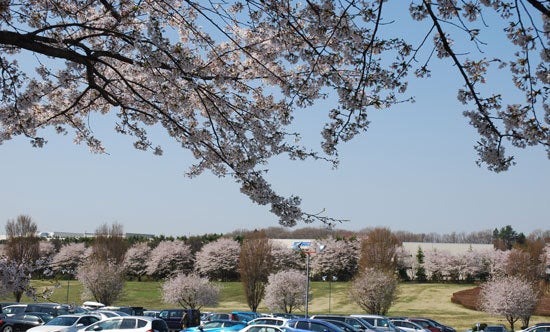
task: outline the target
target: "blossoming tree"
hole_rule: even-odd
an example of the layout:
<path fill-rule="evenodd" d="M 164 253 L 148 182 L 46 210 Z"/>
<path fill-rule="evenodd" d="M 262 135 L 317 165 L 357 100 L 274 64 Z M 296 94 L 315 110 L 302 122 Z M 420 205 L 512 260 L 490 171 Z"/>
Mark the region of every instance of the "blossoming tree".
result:
<path fill-rule="evenodd" d="M 75 275 L 79 265 L 85 261 L 87 257 L 92 251 L 87 249 L 84 243 L 71 243 L 62 246 L 59 250 L 53 257 L 49 264 L 53 272 L 57 274 L 66 274 L 71 277 Z"/>
<path fill-rule="evenodd" d="M 137 278 L 138 281 L 141 281 L 142 276 L 146 275 L 147 271 L 147 263 L 151 250 L 149 246 L 146 242 L 138 242 L 133 245 L 128 249 L 124 258 L 124 265 L 127 275 L 133 277 Z"/>
<path fill-rule="evenodd" d="M 267 307 L 271 310 L 289 313 L 304 307 L 305 303 L 306 281 L 306 277 L 303 272 L 296 270 L 287 270 L 278 272 L 269 276 L 266 288 L 264 301 Z"/>
<path fill-rule="evenodd" d="M 229 238 L 221 238 L 213 242 L 208 243 L 202 247 L 200 251 L 196 253 L 194 268 L 200 275 L 205 276 L 213 280 L 220 280 L 225 281 L 236 280 L 238 277 L 240 249 L 240 244 L 236 241 Z"/>
<path fill-rule="evenodd" d="M 530 282 L 520 277 L 514 276 L 508 276 L 494 279 L 482 285 L 480 296 L 480 308 L 484 311 L 493 315 L 504 316 L 513 331 L 515 322 L 519 319 L 523 321 L 525 326 L 528 326 L 530 316 L 533 314 L 540 296 L 538 289 Z"/>
<path fill-rule="evenodd" d="M 162 286 L 162 296 L 164 301 L 171 304 L 178 304 L 184 308 L 195 309 L 199 309 L 205 306 L 214 307 L 218 305 L 220 288 L 216 285 L 212 283 L 206 278 L 201 277 L 195 274 L 186 275 L 181 273 L 167 280 Z"/>
<path fill-rule="evenodd" d="M 397 279 L 390 274 L 383 271 L 372 268 L 366 268 L 357 278 L 353 280 L 352 284 L 349 290 L 350 298 L 356 303 L 367 313 L 381 315 L 385 315 L 397 297 L 398 288 L 397 290 L 398 283 Z"/>
<path fill-rule="evenodd" d="M 121 297 L 125 281 L 125 274 L 124 267 L 112 260 L 108 261 L 96 259 L 88 257 L 84 263 L 78 267 L 76 276 L 83 287 L 82 294 L 82 298 L 87 299 L 92 299 L 108 306 L 112 304 Z"/>
<path fill-rule="evenodd" d="M 353 240 L 347 240 L 343 239 L 339 240 L 332 238 L 323 240 L 324 250 L 321 251 L 312 256 L 311 263 L 311 271 L 313 276 L 320 279 L 324 276 L 330 279 L 335 279 L 342 281 L 348 281 L 354 276 L 357 271 L 357 262 L 359 258 L 359 241 Z"/>
<path fill-rule="evenodd" d="M 192 270 L 193 258 L 189 245 L 180 240 L 172 241 L 166 240 L 160 242 L 155 248 L 151 250 L 147 264 L 147 274 L 156 278 L 160 279 L 176 275 L 181 272 L 189 272 Z"/>
<path fill-rule="evenodd" d="M 168 135 L 197 159 L 187 174 L 194 177 L 208 170 L 219 176 L 232 176 L 252 202 L 269 206 L 284 226 L 317 219 L 330 223 L 333 219 L 303 211 L 298 196 L 285 197 L 274 190 L 265 176 L 268 160 L 281 154 L 295 160 L 310 158 L 338 163 L 338 144 L 350 140 L 368 128 L 370 111 L 391 106 L 411 99 L 406 93 L 408 74 L 428 78 L 436 56 L 454 70 L 463 85 L 458 87 L 457 98 L 464 106 L 464 114 L 480 135 L 476 148 L 480 163 L 497 172 L 506 170 L 516 162 L 505 148 L 540 146 L 550 152 L 550 109 L 548 105 L 550 13 L 547 2 L 538 0 L 484 0 L 480 1 L 412 0 L 409 7 L 410 16 L 395 13 L 396 8 L 403 8 L 401 1 L 368 0 L 260 1 L 237 0 L 224 2 L 186 1 L 34 0 L 21 2 L 4 1 L 0 6 L 0 99 L 0 142 L 22 135 L 29 137 L 33 146 L 44 146 L 49 127 L 60 133 L 73 133 L 76 143 L 86 143 L 93 152 L 105 152 L 101 137 L 95 136 L 89 124 L 96 115 L 112 114 L 115 131 L 135 137 L 135 148 L 162 154 L 162 147 L 147 134 L 152 126 L 163 128 Z M 329 97 L 336 101 L 319 106 L 326 116 L 320 149 L 302 145 L 300 128 L 292 129 L 293 120 L 297 112 Z M 505 71 L 517 94 L 505 94 L 501 91 L 502 79 L 496 79 L 498 86 L 486 86 L 488 75 Z M 398 24 L 412 19 L 422 37 L 418 42 L 401 37 L 406 28 Z M 488 45 L 495 30 L 508 38 L 509 44 L 491 54 Z"/>

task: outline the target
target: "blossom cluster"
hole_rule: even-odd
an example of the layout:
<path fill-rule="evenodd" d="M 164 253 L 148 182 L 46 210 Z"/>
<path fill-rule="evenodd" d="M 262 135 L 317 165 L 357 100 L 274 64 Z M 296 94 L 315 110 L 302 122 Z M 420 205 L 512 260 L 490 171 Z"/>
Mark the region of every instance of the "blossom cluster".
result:
<path fill-rule="evenodd" d="M 148 135 L 151 127 L 161 128 L 196 160 L 187 173 L 192 177 L 208 171 L 219 176 L 232 176 L 252 202 L 269 206 L 284 226 L 317 219 L 329 223 L 333 220 L 302 211 L 299 197 L 282 195 L 273 190 L 265 175 L 266 165 L 273 156 L 285 155 L 292 159 L 312 158 L 338 164 L 338 145 L 367 130 L 370 110 L 390 107 L 406 100 L 407 76 L 410 70 L 428 77 L 432 54 L 451 61 L 464 83 L 458 98 L 469 106 L 464 114 L 479 133 L 479 160 L 495 171 L 505 171 L 515 160 L 504 151 L 507 143 L 517 147 L 550 145 L 548 94 L 549 73 L 548 28 L 548 9 L 537 1 L 411 1 L 410 16 L 417 21 L 429 21 L 433 26 L 418 47 L 401 38 L 398 23 L 407 17 L 395 19 L 385 9 L 386 1 L 346 1 L 314 0 L 303 3 L 233 1 L 221 2 L 160 0 L 108 2 L 67 0 L 32 0 L 6 3 L 0 7 L 0 69 L 2 73 L 0 81 L 0 143 L 19 135 L 28 136 L 34 146 L 43 146 L 47 141 L 45 128 L 52 128 L 59 134 L 72 133 L 75 143 L 85 143 L 94 153 L 106 152 L 101 138 L 94 135 L 89 122 L 96 114 L 108 116 L 117 132 L 135 138 L 134 147 L 160 155 L 164 149 Z M 332 100 L 322 111 L 326 119 L 319 148 L 300 145 L 300 130 L 290 130 L 296 113 L 326 99 Z M 515 88 L 525 96 L 525 100 L 503 104 L 497 92 L 484 97 L 488 64 L 498 62 L 508 69 Z M 510 43 L 507 59 L 485 59 L 483 33 L 496 28 L 482 26 L 485 17 L 496 13 Z M 462 50 L 471 44 L 472 53 Z"/>

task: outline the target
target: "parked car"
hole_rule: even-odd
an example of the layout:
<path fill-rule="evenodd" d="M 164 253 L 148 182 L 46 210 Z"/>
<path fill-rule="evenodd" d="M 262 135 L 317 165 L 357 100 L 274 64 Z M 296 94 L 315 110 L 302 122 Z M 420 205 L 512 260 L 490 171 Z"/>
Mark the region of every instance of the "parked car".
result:
<path fill-rule="evenodd" d="M 167 323 L 163 319 L 147 316 L 121 316 L 117 317 L 114 317 L 99 321 L 84 328 L 79 329 L 78 332 L 95 332 L 99 331 L 118 332 L 168 332 L 169 330 Z"/>
<path fill-rule="evenodd" d="M 299 318 L 301 318 L 296 315 L 288 313 L 271 313 L 267 315 L 271 317 L 277 317 L 289 319 Z"/>
<path fill-rule="evenodd" d="M 322 319 L 333 324 L 337 326 L 345 332 L 360 332 L 364 331 L 362 329 L 358 329 L 351 325 L 343 321 L 327 319 Z"/>
<path fill-rule="evenodd" d="M 390 319 L 393 325 L 394 325 L 401 330 L 405 332 L 431 332 L 420 325 L 411 321 L 404 319 Z"/>
<path fill-rule="evenodd" d="M 249 325 L 241 330 L 241 332 L 312 332 L 310 331 L 302 330 L 293 328 L 286 326 L 265 325 L 263 324 L 252 324 L 254 325 Z"/>
<path fill-rule="evenodd" d="M 21 303 L 15 302 L 0 302 L 0 319 L 6 316 L 4 314 L 2 309 L 7 306 L 12 305 L 19 304 Z"/>
<path fill-rule="evenodd" d="M 501 324 L 497 324 L 499 325 L 488 325 L 482 330 L 485 332 L 508 332 L 505 326 Z"/>
<path fill-rule="evenodd" d="M 106 306 L 102 303 L 97 302 L 93 301 L 86 301 L 82 303 L 82 308 L 89 310 L 97 310 L 102 308 Z"/>
<path fill-rule="evenodd" d="M 358 331 L 370 332 L 377 331 L 376 327 L 375 327 L 365 320 L 359 317 L 346 316 L 342 315 L 329 315 L 324 314 L 320 315 L 314 315 L 310 317 L 314 319 L 329 320 L 336 320 L 344 322 L 354 327 Z"/>
<path fill-rule="evenodd" d="M 230 319 L 244 322 L 248 322 L 254 319 L 261 317 L 262 316 L 255 312 L 238 311 L 234 311 L 230 313 L 232 314 Z"/>
<path fill-rule="evenodd" d="M 350 316 L 354 317 L 358 317 L 361 318 L 366 321 L 380 331 L 391 332 L 399 332 L 399 331 L 391 322 L 387 317 L 379 315 L 359 314 L 353 314 Z"/>
<path fill-rule="evenodd" d="M 33 327 L 39 326 L 44 324 L 55 317 L 46 313 L 20 313 L 10 317 L 6 317 L 0 320 L 0 332 L 23 332 Z"/>
<path fill-rule="evenodd" d="M 144 311 L 144 308 L 139 306 L 105 306 L 100 309 L 107 310 L 120 312 L 124 312 L 128 315 L 137 316 L 142 316 Z"/>
<path fill-rule="evenodd" d="M 84 327 L 88 326 L 100 320 L 98 316 L 91 314 L 70 314 L 68 315 L 59 315 L 43 325 L 31 328 L 27 331 L 32 332 L 75 332 L 80 329 Z"/>
<path fill-rule="evenodd" d="M 183 327 L 183 316 L 185 312 L 187 315 L 187 327 L 194 327 L 200 325 L 200 311 L 195 309 L 184 309 L 180 308 L 176 309 L 169 309 L 161 310 L 157 318 L 163 319 L 167 324 L 169 331 L 180 331 Z"/>
<path fill-rule="evenodd" d="M 320 332 L 343 332 L 343 330 L 337 326 L 329 322 L 322 320 L 318 319 L 304 318 L 299 318 L 297 319 L 292 319 L 287 321 L 284 325 L 289 327 L 302 330 L 306 330 Z"/>
<path fill-rule="evenodd" d="M 550 323 L 538 323 L 533 326 L 529 327 L 526 329 L 521 332 L 550 332 Z"/>
<path fill-rule="evenodd" d="M 430 320 L 423 318 L 408 318 L 408 320 L 415 323 L 432 332 L 443 332 L 441 328 L 439 327 L 434 323 Z"/>
<path fill-rule="evenodd" d="M 271 325 L 282 326 L 289 319 L 278 317 L 260 317 L 249 321 L 247 324 L 250 325 L 256 325 L 260 324 L 267 325 Z"/>
<path fill-rule="evenodd" d="M 550 332 L 550 324 L 548 323 L 538 323 L 540 324 L 536 324 L 532 330 L 528 332 Z"/>
<path fill-rule="evenodd" d="M 101 309 L 99 310 L 95 310 L 90 312 L 90 314 L 96 315 L 101 318 L 99 319 L 102 320 L 108 318 L 114 317 L 125 316 L 130 316 L 126 313 L 121 311 L 117 311 L 105 310 Z"/>
<path fill-rule="evenodd" d="M 144 310 L 143 312 L 143 316 L 145 316 L 158 317 L 160 313 L 160 310 Z M 201 316 L 202 318 L 202 313 Z"/>
<path fill-rule="evenodd" d="M 451 327 L 441 323 L 433 319 L 429 318 L 423 318 L 430 321 L 438 327 L 439 327 L 442 332 L 456 332 L 456 330 L 455 329 Z"/>
<path fill-rule="evenodd" d="M 71 308 L 71 306 L 65 304 L 51 303 L 29 303 L 25 308 L 25 312 L 43 312 L 48 313 L 54 316 L 64 315 L 78 313 L 86 312 L 87 310 L 80 308 Z"/>
<path fill-rule="evenodd" d="M 232 320 L 231 318 L 231 314 L 229 313 L 222 313 L 216 312 L 212 312 L 205 317 L 201 317 L 201 320 L 207 321 L 218 320 Z"/>
<path fill-rule="evenodd" d="M 25 310 L 27 306 L 27 304 L 16 304 L 12 305 L 9 305 L 2 308 L 2 312 L 6 317 L 10 317 L 16 314 L 22 313 L 26 311 Z"/>
<path fill-rule="evenodd" d="M 242 329 L 248 325 L 244 322 L 232 320 L 213 320 L 207 322 L 202 325 L 194 327 L 191 327 L 181 330 L 181 332 L 219 332 L 238 331 Z"/>

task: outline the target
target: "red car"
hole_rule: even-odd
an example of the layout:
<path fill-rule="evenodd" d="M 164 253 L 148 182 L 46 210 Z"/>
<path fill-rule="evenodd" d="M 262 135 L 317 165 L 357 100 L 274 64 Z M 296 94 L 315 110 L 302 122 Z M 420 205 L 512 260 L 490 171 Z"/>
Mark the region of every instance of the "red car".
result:
<path fill-rule="evenodd" d="M 425 329 L 429 330 L 432 332 L 443 332 L 436 324 L 429 320 L 420 318 L 409 318 L 408 320 L 415 323 L 419 325 Z"/>

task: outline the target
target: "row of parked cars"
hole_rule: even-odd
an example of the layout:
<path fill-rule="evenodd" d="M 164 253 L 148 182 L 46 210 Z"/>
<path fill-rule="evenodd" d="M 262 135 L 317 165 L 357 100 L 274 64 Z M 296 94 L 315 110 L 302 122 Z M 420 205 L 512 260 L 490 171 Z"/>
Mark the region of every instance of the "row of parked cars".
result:
<path fill-rule="evenodd" d="M 254 313 L 238 313 L 213 313 L 204 317 L 200 326 L 183 329 L 181 332 L 228 332 L 232 331 L 251 332 L 286 332 L 303 331 L 326 332 L 457 332 L 453 328 L 428 318 L 392 317 L 359 314 L 353 315 L 315 315 L 307 317 L 284 314 L 259 315 Z"/>
<path fill-rule="evenodd" d="M 168 332 L 168 327 L 165 321 L 157 317 L 151 316 L 145 316 L 143 308 L 135 307 L 114 307 L 88 308 L 84 306 L 73 307 L 68 305 L 52 303 L 15 304 L 0 303 L 0 332 L 94 332 L 106 330 L 110 332 Z"/>
<path fill-rule="evenodd" d="M 407 317 L 387 317 L 375 315 L 356 314 L 352 315 L 314 315 L 309 317 L 297 316 L 286 314 L 271 314 L 240 321 L 234 320 L 237 316 L 230 314 L 212 313 L 206 316 L 201 326 L 184 329 L 180 332 L 303 332 L 309 331 L 320 332 L 457 332 L 454 328 L 429 318 Z M 490 325 L 482 324 L 476 331 L 483 332 L 508 332 L 504 325 Z M 540 323 L 519 332 L 550 332 L 550 323 Z"/>
<path fill-rule="evenodd" d="M 235 311 L 227 313 L 201 313 L 197 310 L 183 309 L 147 310 L 137 307 L 117 307 L 85 306 L 73 308 L 67 305 L 49 303 L 5 306 L 0 303 L 0 332 L 97 332 L 105 330 L 112 332 L 313 332 L 457 332 L 453 328 L 427 318 L 401 317 L 388 317 L 362 314 L 350 315 L 336 315 L 326 314 L 307 317 L 288 314 L 260 314 L 252 312 Z M 550 324 L 539 324 L 522 332 L 550 332 Z M 508 332 L 493 330 L 488 326 L 486 332 Z"/>

